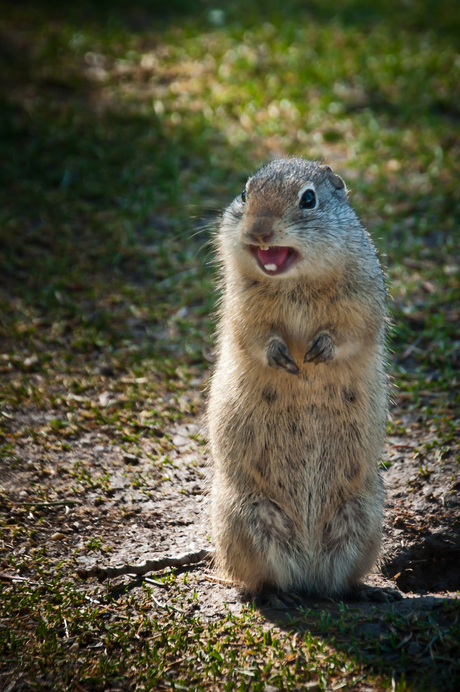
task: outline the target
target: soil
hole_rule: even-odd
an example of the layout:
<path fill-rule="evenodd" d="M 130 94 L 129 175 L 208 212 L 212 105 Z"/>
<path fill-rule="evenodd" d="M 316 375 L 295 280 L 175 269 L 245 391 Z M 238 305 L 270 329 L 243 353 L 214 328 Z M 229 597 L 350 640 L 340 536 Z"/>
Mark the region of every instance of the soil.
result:
<path fill-rule="evenodd" d="M 94 431 L 66 437 L 66 448 L 46 451 L 30 437 L 18 438 L 10 460 L 4 458 L 2 472 L 3 502 L 8 524 L 33 527 L 33 538 L 24 543 L 3 544 L 2 572 L 9 576 L 7 555 L 24 556 L 24 570 L 32 570 L 33 556 L 41 546 L 46 546 L 48 559 L 57 562 L 73 560 L 74 567 L 87 568 L 95 563 L 112 565 L 137 562 L 209 546 L 206 505 L 210 469 L 199 420 L 195 419 L 154 432 L 147 431 L 140 436 L 140 445 L 146 455 L 129 455 L 110 441 L 110 431 Z M 460 466 L 449 449 L 430 445 L 437 433 L 418 422 L 416 413 L 396 406 L 391 413 L 404 432 L 388 439 L 384 452 L 382 473 L 386 489 L 386 506 L 381 561 L 365 582 L 375 593 L 386 586 L 398 590 L 403 598 L 396 607 L 403 610 L 434 599 L 455 598 L 460 587 Z M 239 613 L 243 599 L 237 587 L 221 582 L 208 565 L 202 564 L 191 569 L 191 584 L 198 592 L 202 619 L 216 619 L 224 607 Z M 57 410 L 46 412 L 29 408 L 10 415 L 10 432 L 45 425 L 60 416 Z M 160 441 L 168 455 L 168 463 L 159 469 L 147 455 Z M 76 480 L 76 468 L 88 474 L 96 486 L 83 488 Z M 87 548 L 91 540 L 99 541 L 105 551 Z M 149 486 L 135 481 L 142 477 L 152 479 Z M 360 608 L 371 611 L 375 604 L 363 602 Z M 129 581 L 130 577 L 120 577 L 117 583 Z M 38 504 L 40 490 L 45 504 Z M 96 482 L 105 478 L 103 487 Z"/>

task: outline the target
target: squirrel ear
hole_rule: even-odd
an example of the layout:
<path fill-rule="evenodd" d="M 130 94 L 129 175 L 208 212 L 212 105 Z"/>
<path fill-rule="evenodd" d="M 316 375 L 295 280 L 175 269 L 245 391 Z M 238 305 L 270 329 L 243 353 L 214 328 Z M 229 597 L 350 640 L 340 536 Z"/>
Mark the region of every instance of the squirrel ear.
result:
<path fill-rule="evenodd" d="M 333 172 L 330 166 L 325 165 L 321 167 L 326 171 L 326 172 L 329 179 L 332 184 L 337 190 L 345 188 L 345 184 L 342 178 L 338 175 Z"/>

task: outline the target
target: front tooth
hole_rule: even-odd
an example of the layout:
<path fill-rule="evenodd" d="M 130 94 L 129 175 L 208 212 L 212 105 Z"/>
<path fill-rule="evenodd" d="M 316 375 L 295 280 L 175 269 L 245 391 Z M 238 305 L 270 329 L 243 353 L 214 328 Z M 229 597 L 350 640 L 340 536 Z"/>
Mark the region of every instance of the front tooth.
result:
<path fill-rule="evenodd" d="M 264 251 L 267 251 L 269 248 L 269 246 L 265 245 L 260 245 L 260 249 Z"/>
<path fill-rule="evenodd" d="M 267 264 L 263 267 L 268 271 L 276 271 L 277 269 L 277 265 L 275 264 Z"/>

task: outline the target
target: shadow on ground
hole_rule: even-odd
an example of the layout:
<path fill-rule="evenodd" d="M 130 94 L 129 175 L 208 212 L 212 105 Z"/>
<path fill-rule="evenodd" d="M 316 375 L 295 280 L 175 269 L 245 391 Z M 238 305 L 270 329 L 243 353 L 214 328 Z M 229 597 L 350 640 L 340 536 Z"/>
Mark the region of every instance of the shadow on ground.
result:
<path fill-rule="evenodd" d="M 450 628 L 459 621 L 460 603 L 454 595 L 444 597 L 413 595 L 395 603 L 374 605 L 345 601 L 338 605 L 315 599 L 309 600 L 297 611 L 284 612 L 278 609 L 262 608 L 261 612 L 268 622 L 279 625 L 288 632 L 294 632 L 301 638 L 317 637 L 327 645 L 363 664 L 363 671 L 378 673 L 393 685 L 406 681 L 409 690 L 457 690 L 460 683 L 460 675 L 458 667 L 459 639 L 453 636 L 445 637 Z"/>

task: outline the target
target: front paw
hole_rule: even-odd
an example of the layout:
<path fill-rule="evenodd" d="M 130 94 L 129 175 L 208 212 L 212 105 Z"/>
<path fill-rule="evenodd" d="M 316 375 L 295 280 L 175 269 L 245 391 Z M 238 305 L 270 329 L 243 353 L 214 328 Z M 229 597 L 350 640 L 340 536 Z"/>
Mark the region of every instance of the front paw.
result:
<path fill-rule="evenodd" d="M 310 342 L 304 357 L 304 362 L 318 363 L 330 361 L 334 356 L 336 347 L 332 338 L 328 333 L 321 333 Z"/>
<path fill-rule="evenodd" d="M 269 366 L 278 369 L 283 369 L 292 374 L 299 374 L 299 369 L 292 356 L 286 343 L 280 339 L 273 339 L 268 345 L 266 353 Z"/>

